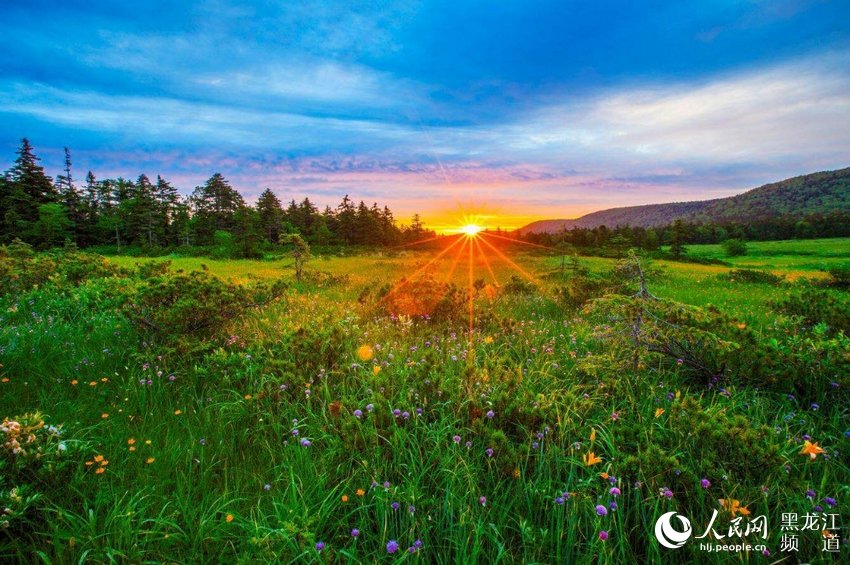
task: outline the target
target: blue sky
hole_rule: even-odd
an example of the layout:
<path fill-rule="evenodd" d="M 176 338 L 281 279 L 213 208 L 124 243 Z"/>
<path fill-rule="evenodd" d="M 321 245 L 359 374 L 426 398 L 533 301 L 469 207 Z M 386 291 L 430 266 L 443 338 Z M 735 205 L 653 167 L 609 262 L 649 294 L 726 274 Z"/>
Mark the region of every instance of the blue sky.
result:
<path fill-rule="evenodd" d="M 335 204 L 345 192 L 368 201 L 388 202 L 403 216 L 417 210 L 437 225 L 463 210 L 508 226 L 543 217 L 571 217 L 610 206 L 718 197 L 797 174 L 850 165 L 850 3 L 843 0 L 584 2 L 196 2 L 30 1 L 5 5 L 0 32 L 0 166 L 7 167 L 22 136 L 29 137 L 51 173 L 58 173 L 63 145 L 71 148 L 78 179 L 90 168 L 100 177 L 162 174 L 186 192 L 219 170 L 250 198 L 269 186 L 285 199 L 308 196 L 322 204 Z"/>

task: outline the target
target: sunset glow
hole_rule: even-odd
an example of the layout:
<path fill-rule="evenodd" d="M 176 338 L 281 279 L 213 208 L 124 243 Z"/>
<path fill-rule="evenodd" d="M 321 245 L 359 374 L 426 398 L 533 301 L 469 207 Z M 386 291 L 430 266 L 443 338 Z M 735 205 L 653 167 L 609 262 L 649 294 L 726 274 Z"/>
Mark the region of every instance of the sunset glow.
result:
<path fill-rule="evenodd" d="M 480 232 L 484 229 L 484 228 L 475 224 L 468 224 L 460 227 L 460 232 L 464 234 L 469 237 L 475 237 Z"/>

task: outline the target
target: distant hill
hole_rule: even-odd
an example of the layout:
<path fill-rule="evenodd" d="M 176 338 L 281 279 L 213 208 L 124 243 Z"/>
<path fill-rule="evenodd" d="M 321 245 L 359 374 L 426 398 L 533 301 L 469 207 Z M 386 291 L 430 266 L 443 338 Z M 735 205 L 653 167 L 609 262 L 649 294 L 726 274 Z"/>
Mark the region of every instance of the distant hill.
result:
<path fill-rule="evenodd" d="M 782 216 L 807 216 L 812 214 L 839 211 L 850 212 L 850 167 L 840 170 L 815 173 L 796 177 L 758 187 L 736 196 L 710 200 L 625 207 L 609 209 L 591 213 L 576 219 L 546 220 L 537 221 L 518 229 L 518 233 L 553 232 L 576 227 L 591 228 L 603 225 L 611 227 L 628 225 L 639 227 L 654 227 L 666 225 L 677 219 L 689 222 L 745 222 L 761 220 Z"/>

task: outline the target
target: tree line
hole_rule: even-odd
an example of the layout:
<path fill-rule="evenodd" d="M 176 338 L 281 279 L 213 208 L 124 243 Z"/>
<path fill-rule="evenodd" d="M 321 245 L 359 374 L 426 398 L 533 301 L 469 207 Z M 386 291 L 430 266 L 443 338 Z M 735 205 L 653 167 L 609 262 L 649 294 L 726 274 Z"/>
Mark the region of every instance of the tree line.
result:
<path fill-rule="evenodd" d="M 580 249 L 597 253 L 618 255 L 630 248 L 638 248 L 650 251 L 656 251 L 667 245 L 674 256 L 685 255 L 685 244 L 715 244 L 730 241 L 767 241 L 793 239 L 811 239 L 833 237 L 850 237 L 850 212 L 837 210 L 833 212 L 811 214 L 803 217 L 796 215 L 785 215 L 772 218 L 762 218 L 747 222 L 685 223 L 680 218 L 667 225 L 653 228 L 622 226 L 611 228 L 604 225 L 592 228 L 574 228 L 554 233 L 530 233 L 520 236 L 524 241 L 554 247 L 568 245 Z"/>
<path fill-rule="evenodd" d="M 153 179 L 142 173 L 137 179 L 97 179 L 90 170 L 79 187 L 73 176 L 70 150 L 65 148 L 64 170 L 54 180 L 46 174 L 28 139 L 23 138 L 14 163 L 0 179 L 0 244 L 8 243 L 17 238 L 41 248 L 72 244 L 82 247 L 105 245 L 163 248 L 186 246 L 229 245 L 239 256 L 256 256 L 263 247 L 288 242 L 290 234 L 297 234 L 314 245 L 346 245 L 391 246 L 433 237 L 434 233 L 424 227 L 418 215 L 407 225 L 399 225 L 389 207 L 353 202 L 347 194 L 336 208 L 326 207 L 321 211 L 307 198 L 284 205 L 269 188 L 264 191 L 252 207 L 221 173 L 216 173 L 187 197 L 181 196 L 176 188 L 160 175 Z"/>

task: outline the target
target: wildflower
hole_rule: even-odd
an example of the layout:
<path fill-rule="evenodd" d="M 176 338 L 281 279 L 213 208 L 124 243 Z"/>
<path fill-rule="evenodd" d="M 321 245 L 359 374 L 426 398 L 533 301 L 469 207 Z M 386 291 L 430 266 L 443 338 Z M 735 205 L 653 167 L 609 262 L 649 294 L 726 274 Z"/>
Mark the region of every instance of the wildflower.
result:
<path fill-rule="evenodd" d="M 356 418 L 360 419 L 361 418 L 363 414 L 361 410 L 360 409 L 356 409 L 353 414 Z"/>
<path fill-rule="evenodd" d="M 308 438 L 303 438 L 300 442 L 300 444 L 304 447 L 309 447 L 311 444 L 310 440 L 306 439 Z"/>
<path fill-rule="evenodd" d="M 837 501 L 835 498 L 829 497 L 825 497 L 823 500 L 824 503 L 831 507 L 833 507 L 837 505 Z"/>
<path fill-rule="evenodd" d="M 178 415 L 182 414 L 182 410 L 178 409 L 174 411 L 175 416 L 176 415 Z"/>
<path fill-rule="evenodd" d="M 400 506 L 401 505 L 397 502 L 395 501 L 391 503 L 391 507 L 393 511 L 398 510 L 398 509 Z"/>
<path fill-rule="evenodd" d="M 822 454 L 826 451 L 820 447 L 817 442 L 811 442 L 806 440 L 800 454 L 809 455 L 811 460 L 815 460 L 818 454 Z"/>
<path fill-rule="evenodd" d="M 405 410 L 402 414 L 402 418 L 405 420 L 408 420 L 410 417 L 410 413 L 406 411 Z"/>
<path fill-rule="evenodd" d="M 270 491 L 271 489 L 271 485 L 267 483 L 268 484 L 264 484 L 264 487 L 263 487 L 265 491 Z"/>
<path fill-rule="evenodd" d="M 356 495 L 360 497 L 361 497 L 365 495 L 365 493 L 364 489 L 360 488 L 358 490 L 357 488 Z"/>
<path fill-rule="evenodd" d="M 602 531 L 599 532 L 598 536 L 601 541 L 605 541 L 608 539 L 609 535 L 607 531 L 602 530 Z"/>
<path fill-rule="evenodd" d="M 76 386 L 78 384 L 78 380 L 75 379 L 70 382 L 70 383 L 72 386 Z"/>
<path fill-rule="evenodd" d="M 151 457 L 150 457 L 146 460 L 146 464 L 152 464 L 155 460 L 155 458 Z"/>
<path fill-rule="evenodd" d="M 615 497 L 620 495 L 621 494 L 621 490 L 617 487 L 612 487 L 609 491 L 610 494 Z"/>
<path fill-rule="evenodd" d="M 808 489 L 805 494 L 808 499 L 813 500 L 816 495 L 816 491 L 815 491 L 812 489 Z"/>
<path fill-rule="evenodd" d="M 455 444 L 459 444 L 461 442 L 461 438 L 459 435 L 455 435 L 452 439 Z"/>
<path fill-rule="evenodd" d="M 592 428 L 590 435 L 590 440 L 591 442 L 595 441 L 596 436 L 596 432 L 595 428 Z"/>
<path fill-rule="evenodd" d="M 486 414 L 486 416 L 488 419 L 492 419 L 495 417 L 495 413 L 493 410 L 489 410 Z"/>
<path fill-rule="evenodd" d="M 617 412 L 613 412 L 611 415 L 611 419 L 614 421 L 618 421 L 619 419 L 619 413 Z"/>
<path fill-rule="evenodd" d="M 228 514 L 225 519 L 228 523 L 232 522 L 234 520 L 234 516 L 232 514 Z"/>
<path fill-rule="evenodd" d="M 393 554 L 398 551 L 399 547 L 399 546 L 398 542 L 394 540 L 390 540 L 386 545 L 386 549 L 387 553 L 392 554 Z"/>
<path fill-rule="evenodd" d="M 377 376 L 380 372 L 381 371 L 381 367 L 378 365 L 374 365 L 372 370 L 373 374 L 373 375 Z"/>
<path fill-rule="evenodd" d="M 598 516 L 605 516 L 609 513 L 605 506 L 601 505 L 596 505 L 595 510 Z"/>
<path fill-rule="evenodd" d="M 203 437 L 199 439 L 199 443 L 201 446 L 205 446 L 206 444 L 206 439 Z"/>
<path fill-rule="evenodd" d="M 315 547 L 318 552 L 321 552 L 325 547 L 325 543 L 322 541 L 318 541 L 317 543 L 316 541 Z"/>
<path fill-rule="evenodd" d="M 107 419 L 109 416 L 109 414 L 107 413 L 103 413 L 101 416 L 102 419 Z"/>
<path fill-rule="evenodd" d="M 343 494 L 341 497 L 341 501 L 344 503 L 346 503 L 350 500 L 349 499 L 348 495 Z"/>
<path fill-rule="evenodd" d="M 555 503 L 559 505 L 563 505 L 565 503 L 565 499 L 562 497 L 560 496 L 555 498 Z"/>
<path fill-rule="evenodd" d="M 413 505 L 409 505 L 408 510 L 408 511 L 410 514 L 414 514 L 415 512 L 415 506 Z"/>
<path fill-rule="evenodd" d="M 811 404 L 811 408 L 814 412 L 815 411 L 819 410 L 820 406 L 818 405 L 820 404 L 814 403 Z"/>
<path fill-rule="evenodd" d="M 478 501 L 481 506 L 486 506 L 487 500 L 485 496 L 480 496 L 478 500 Z"/>
<path fill-rule="evenodd" d="M 361 361 L 366 362 L 370 360 L 374 357 L 374 351 L 372 347 L 368 345 L 363 345 L 357 349 L 357 356 Z"/>
<path fill-rule="evenodd" d="M 366 405 L 366 410 L 371 413 L 374 409 L 374 405 L 370 403 Z"/>
<path fill-rule="evenodd" d="M 591 451 L 583 455 L 583 461 L 586 466 L 591 466 L 602 462 L 602 458 L 597 456 L 594 452 Z"/>
<path fill-rule="evenodd" d="M 609 504 L 609 509 L 612 511 L 616 511 L 618 508 L 618 506 L 616 502 L 612 501 Z"/>
<path fill-rule="evenodd" d="M 662 408 L 657 408 L 655 412 L 655 418 L 659 418 L 660 416 L 664 414 L 665 410 Z"/>
<path fill-rule="evenodd" d="M 486 454 L 488 458 L 492 458 L 494 454 L 494 450 L 491 448 L 487 448 L 485 451 Z"/>
<path fill-rule="evenodd" d="M 389 481 L 385 481 L 383 484 L 383 488 L 388 489 L 390 488 L 391 484 Z"/>
<path fill-rule="evenodd" d="M 360 533 L 359 529 L 355 528 L 351 530 L 351 536 L 355 538 L 359 537 Z"/>
<path fill-rule="evenodd" d="M 745 516 L 750 514 L 750 512 L 746 506 L 741 506 L 740 501 L 732 499 L 721 499 L 718 501 L 725 510 L 728 510 L 733 517 L 737 514 L 740 514 Z"/>
<path fill-rule="evenodd" d="M 660 490 L 660 494 L 668 499 L 671 499 L 674 495 L 672 491 L 667 487 L 662 487 Z"/>
<path fill-rule="evenodd" d="M 700 482 L 700 486 L 704 489 L 706 489 L 710 488 L 711 484 L 711 483 L 707 478 L 703 478 Z"/>
<path fill-rule="evenodd" d="M 127 441 L 127 444 L 131 446 L 135 444 L 136 442 L 137 441 L 133 438 L 129 438 Z"/>

